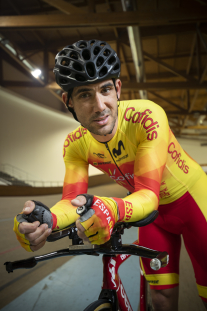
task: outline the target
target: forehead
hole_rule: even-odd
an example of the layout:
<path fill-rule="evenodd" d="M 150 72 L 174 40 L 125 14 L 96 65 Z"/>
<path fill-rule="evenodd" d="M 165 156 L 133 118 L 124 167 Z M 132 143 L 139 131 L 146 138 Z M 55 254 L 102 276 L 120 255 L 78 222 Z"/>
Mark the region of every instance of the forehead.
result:
<path fill-rule="evenodd" d="M 91 90 L 94 89 L 98 89 L 106 85 L 107 84 L 112 84 L 113 86 L 113 81 L 112 79 L 109 79 L 105 80 L 101 82 L 96 83 L 92 83 L 88 85 L 79 86 L 74 88 L 73 93 L 74 95 L 78 93 L 82 90 L 91 89 Z"/>

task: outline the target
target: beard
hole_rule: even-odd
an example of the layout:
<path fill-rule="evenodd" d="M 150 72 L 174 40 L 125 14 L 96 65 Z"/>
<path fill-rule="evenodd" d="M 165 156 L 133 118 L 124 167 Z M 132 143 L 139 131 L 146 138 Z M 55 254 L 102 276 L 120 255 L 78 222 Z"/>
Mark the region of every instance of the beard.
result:
<path fill-rule="evenodd" d="M 93 134 L 98 135 L 105 136 L 112 133 L 115 126 L 118 114 L 118 105 L 116 111 L 112 114 L 110 109 L 105 110 L 101 113 L 92 116 L 88 122 L 87 123 L 85 119 L 82 123 L 81 121 L 81 125 L 91 132 Z M 93 121 L 99 118 L 106 116 L 107 114 L 108 116 L 113 119 L 110 122 L 109 120 L 110 124 L 105 124 L 107 125 L 100 126 L 93 124 Z"/>

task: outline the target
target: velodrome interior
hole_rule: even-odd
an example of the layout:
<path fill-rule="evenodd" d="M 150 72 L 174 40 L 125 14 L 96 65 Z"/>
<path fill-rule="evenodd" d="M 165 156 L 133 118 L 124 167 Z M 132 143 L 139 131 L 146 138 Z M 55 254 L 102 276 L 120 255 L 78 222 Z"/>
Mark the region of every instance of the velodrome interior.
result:
<path fill-rule="evenodd" d="M 101 287 L 102 270 L 101 257 L 65 257 L 41 263 L 31 270 L 18 270 L 9 274 L 5 271 L 4 262 L 18 260 L 34 256 L 21 248 L 13 232 L 13 217 L 22 210 L 24 202 L 30 199 L 38 200 L 50 207 L 60 200 L 65 169 L 62 157 L 62 148 L 65 137 L 79 125 L 65 108 L 61 100 L 62 91 L 55 83 L 53 71 L 55 54 L 64 46 L 78 40 L 96 38 L 110 43 L 120 57 L 122 66 L 121 77 L 123 84 L 121 100 L 140 99 L 147 98 L 157 103 L 166 111 L 171 129 L 185 151 L 201 165 L 207 174 L 207 83 L 206 79 L 207 65 L 207 5 L 205 0 L 129 0 L 30 0 L 9 0 L 1 4 L 0 17 L 0 234 L 0 309 L 4 311 L 18 311 L 23 308 L 29 311 L 43 310 L 65 310 L 80 311 L 98 297 Z M 192 264 L 182 243 L 180 267 L 180 287 L 179 310 L 200 311 L 206 310 L 198 296 Z M 127 191 L 93 167 L 89 167 L 89 193 L 104 196 L 124 197 Z M 134 258 L 123 266 L 121 272 L 125 288 L 131 291 L 133 310 L 138 309 L 139 283 L 139 261 Z M 38 255 L 67 247 L 69 241 L 64 239 L 54 243 L 47 243 Z M 126 231 L 123 240 L 129 243 L 137 239 L 138 233 L 136 227 Z M 35 68 L 43 70 L 39 76 L 33 76 Z M 134 35 L 134 41 L 128 36 L 131 30 Z"/>

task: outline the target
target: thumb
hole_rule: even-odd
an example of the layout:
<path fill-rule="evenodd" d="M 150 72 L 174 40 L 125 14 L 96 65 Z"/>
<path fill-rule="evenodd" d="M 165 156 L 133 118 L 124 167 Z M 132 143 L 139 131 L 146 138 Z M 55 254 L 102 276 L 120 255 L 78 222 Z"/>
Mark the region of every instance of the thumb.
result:
<path fill-rule="evenodd" d="M 77 196 L 75 199 L 71 200 L 71 204 L 74 206 L 78 207 L 83 205 L 86 204 L 86 198 L 84 196 L 80 195 L 81 196 Z"/>
<path fill-rule="evenodd" d="M 29 214 L 33 211 L 35 207 L 35 203 L 32 201 L 27 201 L 27 203 L 26 201 L 24 205 L 23 212 L 25 214 Z"/>

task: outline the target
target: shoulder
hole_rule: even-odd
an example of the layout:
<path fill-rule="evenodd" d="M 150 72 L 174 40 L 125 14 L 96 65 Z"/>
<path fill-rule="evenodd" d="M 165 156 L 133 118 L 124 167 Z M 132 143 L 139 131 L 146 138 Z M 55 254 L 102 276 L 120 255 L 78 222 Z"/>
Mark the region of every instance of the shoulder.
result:
<path fill-rule="evenodd" d="M 161 107 L 155 103 L 149 100 L 144 100 L 140 99 L 142 100 L 133 100 L 120 102 L 120 106 L 121 117 L 123 121 L 129 122 L 133 124 L 137 123 L 143 125 L 144 123 L 155 122 L 161 122 L 163 118 L 164 119 L 167 119 L 165 112 L 162 107 Z"/>
<path fill-rule="evenodd" d="M 136 131 L 139 137 L 147 138 L 148 140 L 152 140 L 152 139 L 164 134 L 160 132 L 168 132 L 169 126 L 167 117 L 164 110 L 160 106 L 153 102 L 149 100 L 144 100 L 132 100 L 128 101 L 120 102 L 120 108 L 121 127 L 123 131 L 127 134 L 127 133 L 131 136 Z"/>
<path fill-rule="evenodd" d="M 161 107 L 152 101 L 148 100 L 139 99 L 137 100 L 121 101 L 120 104 L 120 109 L 122 112 L 127 122 L 128 120 L 127 115 L 133 116 L 136 112 L 141 113 L 152 114 L 161 113 L 165 114 L 165 113 L 162 107 Z"/>

